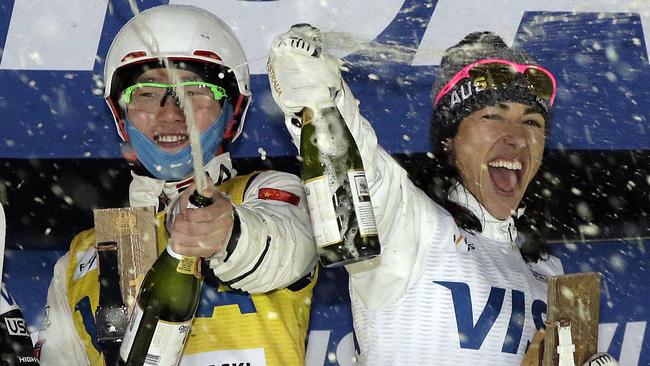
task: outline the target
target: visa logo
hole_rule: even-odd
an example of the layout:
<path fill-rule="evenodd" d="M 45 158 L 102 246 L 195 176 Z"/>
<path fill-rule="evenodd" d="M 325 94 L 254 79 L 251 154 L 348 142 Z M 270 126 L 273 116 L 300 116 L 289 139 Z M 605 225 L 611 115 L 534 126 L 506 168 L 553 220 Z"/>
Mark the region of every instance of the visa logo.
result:
<path fill-rule="evenodd" d="M 458 282 L 433 281 L 437 284 L 447 288 L 451 291 L 458 330 L 460 347 L 467 349 L 479 349 L 501 313 L 507 290 L 511 292 L 512 303 L 507 331 L 502 347 L 501 352 L 516 354 L 520 347 L 525 319 L 525 296 L 523 292 L 518 290 L 508 290 L 501 288 L 492 287 L 485 306 L 475 324 L 474 320 L 469 284 Z M 537 299 L 531 303 L 531 311 L 534 324 L 537 329 L 541 329 L 543 325 L 543 314 L 546 314 L 546 303 Z"/>

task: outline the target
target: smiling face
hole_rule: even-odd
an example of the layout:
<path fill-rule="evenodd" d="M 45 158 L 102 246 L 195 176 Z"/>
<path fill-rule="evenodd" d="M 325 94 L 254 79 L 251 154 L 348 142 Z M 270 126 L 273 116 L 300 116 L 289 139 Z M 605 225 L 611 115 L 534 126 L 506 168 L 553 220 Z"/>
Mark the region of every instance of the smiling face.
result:
<path fill-rule="evenodd" d="M 459 125 L 457 134 L 449 143 L 451 163 L 458 169 L 462 183 L 493 216 L 499 219 L 504 219 L 511 215 L 518 206 L 529 184 L 540 167 L 545 143 L 545 121 L 542 115 L 524 104 L 508 102 L 486 107 L 475 112 L 464 118 Z"/>
<path fill-rule="evenodd" d="M 127 108 L 127 115 L 130 122 L 164 151 L 173 152 L 180 150 L 189 145 L 189 135 L 187 129 L 187 123 L 183 111 L 171 95 L 163 99 L 163 105 L 153 111 L 149 111 Z M 219 102 L 213 100 L 210 102 L 201 104 L 195 103 L 193 110 L 196 126 L 201 134 L 207 130 L 216 120 L 222 111 Z M 136 83 L 143 83 L 148 82 L 168 84 L 172 82 L 171 70 L 164 68 L 156 68 L 143 73 L 136 79 Z M 198 75 L 190 71 L 176 69 L 174 70 L 181 82 L 188 81 L 202 81 Z"/>

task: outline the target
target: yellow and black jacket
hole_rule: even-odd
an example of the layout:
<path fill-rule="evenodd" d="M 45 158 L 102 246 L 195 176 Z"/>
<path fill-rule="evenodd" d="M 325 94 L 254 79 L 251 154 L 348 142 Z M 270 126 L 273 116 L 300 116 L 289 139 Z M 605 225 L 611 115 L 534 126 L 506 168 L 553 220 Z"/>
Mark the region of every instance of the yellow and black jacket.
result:
<path fill-rule="evenodd" d="M 312 275 L 316 257 L 302 185 L 295 175 L 269 171 L 233 178 L 217 186 L 220 191 L 228 196 L 235 206 L 237 221 L 227 252 L 211 261 L 210 266 L 218 277 L 230 285 L 217 288 L 209 281 L 204 282 L 199 305 L 180 365 L 220 365 L 224 364 L 277 365 L 304 365 L 305 345 L 312 291 L 316 279 Z M 99 292 L 94 228 L 78 234 L 73 240 L 69 251 L 57 264 L 48 295 L 47 319 L 40 336 L 42 365 L 102 365 L 100 347 L 97 342 L 94 314 L 98 304 Z M 157 215 L 158 247 L 161 251 L 166 245 L 165 213 Z"/>

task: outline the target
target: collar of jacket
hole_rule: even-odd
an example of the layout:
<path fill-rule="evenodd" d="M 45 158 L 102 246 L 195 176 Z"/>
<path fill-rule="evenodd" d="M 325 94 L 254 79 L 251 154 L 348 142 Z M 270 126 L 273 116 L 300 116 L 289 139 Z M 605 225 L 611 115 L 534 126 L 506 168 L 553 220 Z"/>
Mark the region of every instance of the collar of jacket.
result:
<path fill-rule="evenodd" d="M 504 220 L 500 220 L 491 215 L 464 186 L 457 182 L 451 189 L 448 196 L 450 200 L 459 204 L 469 209 L 479 220 L 482 226 L 482 230 L 481 235 L 489 239 L 501 242 L 505 242 L 515 244 L 517 237 L 517 232 L 512 215 Z M 523 208 L 517 209 L 517 215 L 520 216 L 523 214 Z"/>
<path fill-rule="evenodd" d="M 132 171 L 131 174 L 133 178 L 129 188 L 129 199 L 131 207 L 141 207 L 152 206 L 156 207 L 156 212 L 160 211 L 159 205 L 160 201 L 159 196 L 164 195 L 166 202 L 170 202 L 178 195 L 179 191 L 191 184 L 193 181 L 193 176 L 180 181 L 168 182 L 158 179 L 150 177 L 138 175 Z M 215 182 L 219 180 L 220 175 L 225 170 L 229 171 L 230 175 L 233 177 L 237 174 L 233 168 L 229 153 L 223 153 L 210 160 L 204 167 L 206 171 Z"/>

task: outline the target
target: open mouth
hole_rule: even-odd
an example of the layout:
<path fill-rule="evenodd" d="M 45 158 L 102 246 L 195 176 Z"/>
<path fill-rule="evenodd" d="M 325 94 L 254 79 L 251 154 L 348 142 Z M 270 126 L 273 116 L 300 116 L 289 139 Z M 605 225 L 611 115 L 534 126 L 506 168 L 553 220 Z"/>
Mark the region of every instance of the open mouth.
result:
<path fill-rule="evenodd" d="M 168 134 L 162 135 L 163 134 L 154 136 L 154 142 L 160 146 L 164 149 L 175 149 L 179 147 L 184 146 L 188 140 L 188 136 L 185 134 Z"/>
<path fill-rule="evenodd" d="M 505 195 L 513 195 L 523 178 L 524 168 L 522 162 L 517 159 L 510 159 L 498 158 L 488 162 L 488 170 L 490 178 L 498 192 Z"/>

